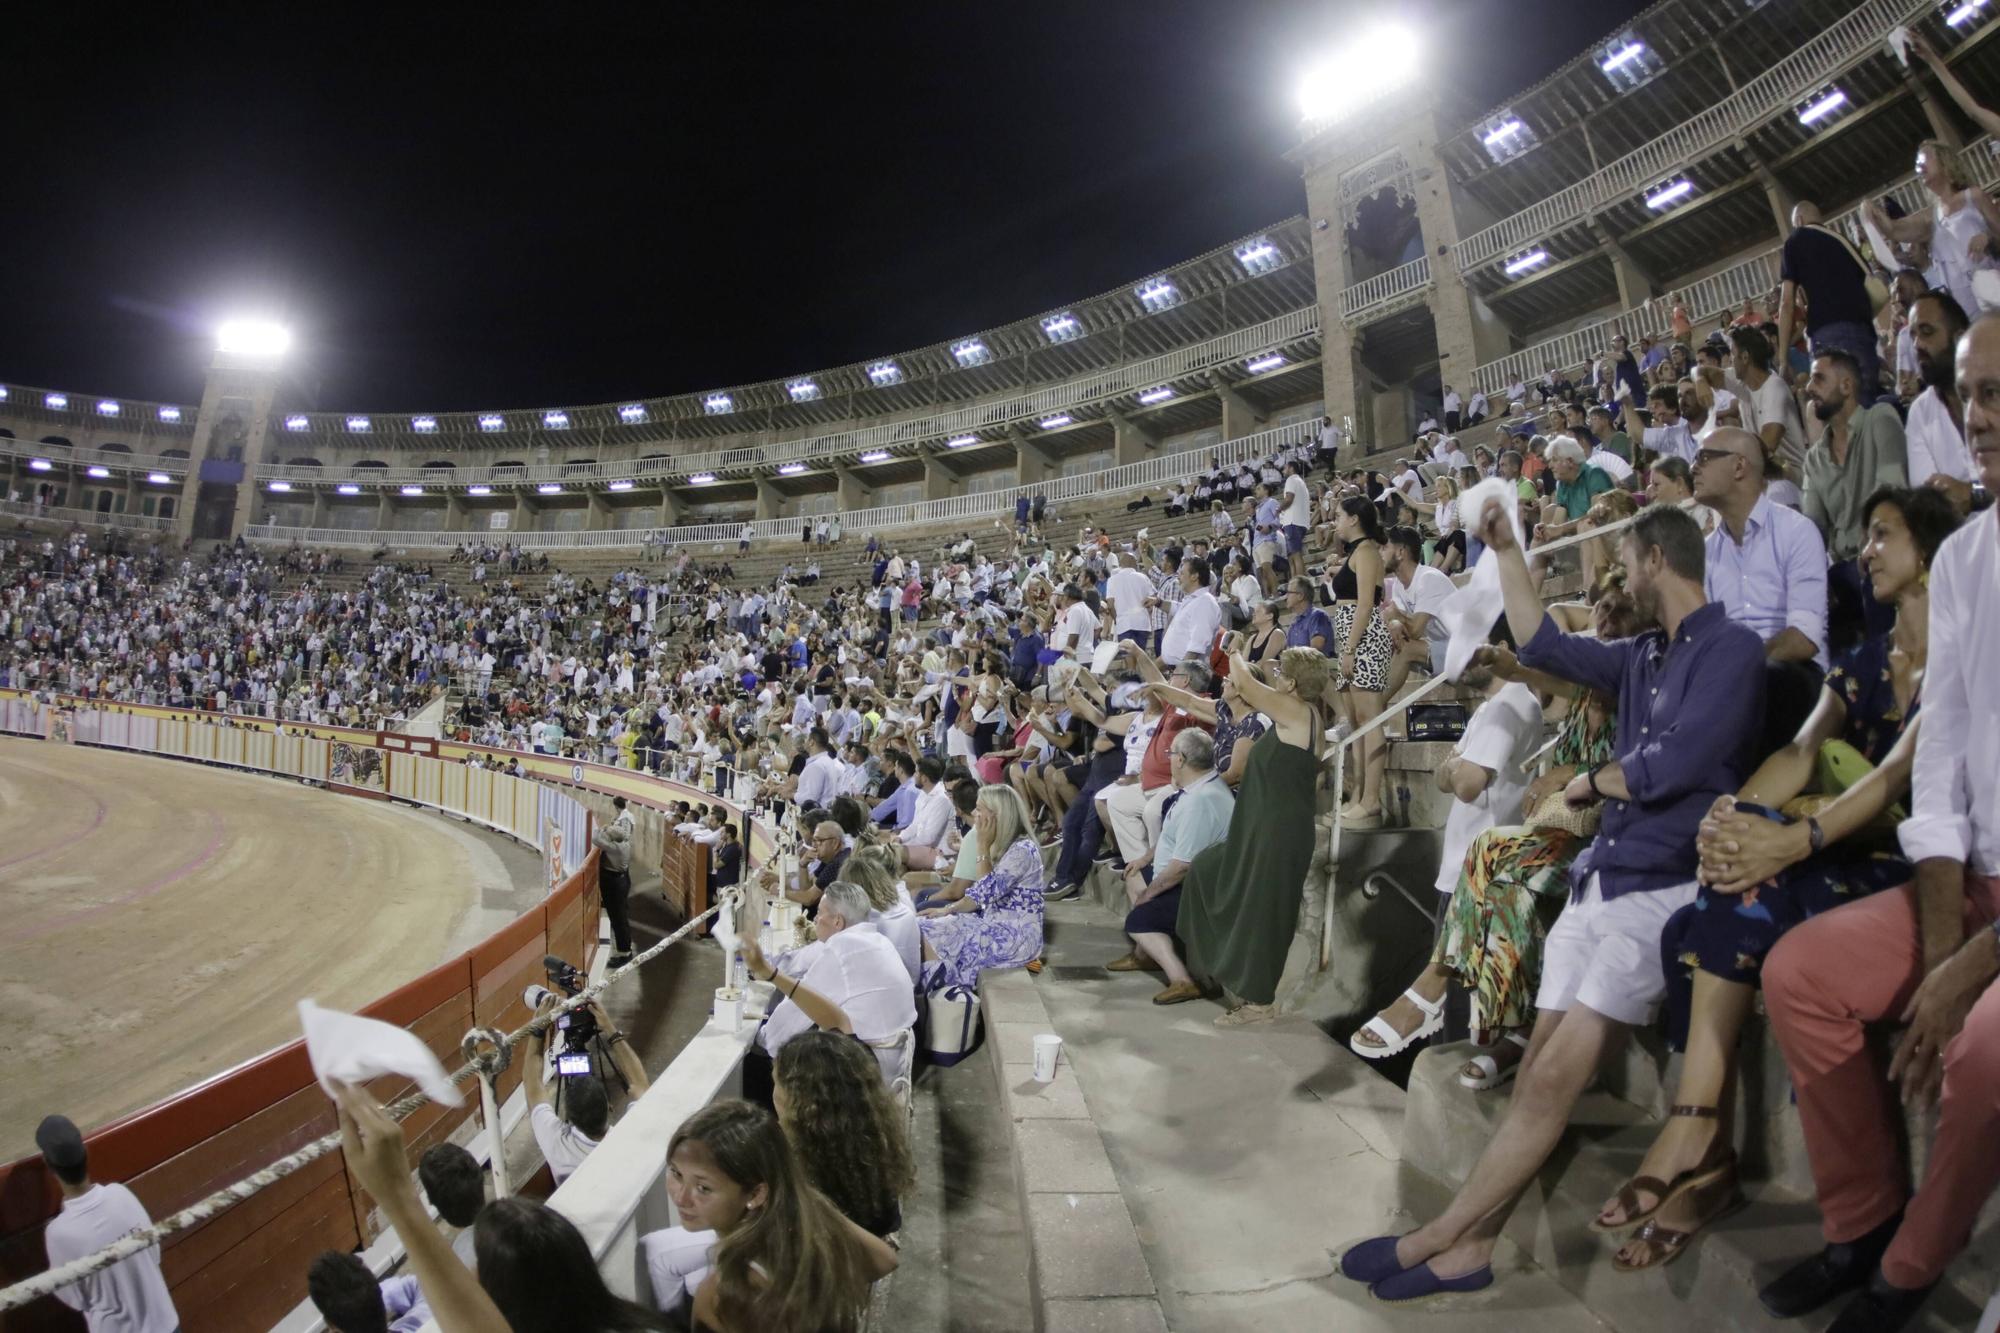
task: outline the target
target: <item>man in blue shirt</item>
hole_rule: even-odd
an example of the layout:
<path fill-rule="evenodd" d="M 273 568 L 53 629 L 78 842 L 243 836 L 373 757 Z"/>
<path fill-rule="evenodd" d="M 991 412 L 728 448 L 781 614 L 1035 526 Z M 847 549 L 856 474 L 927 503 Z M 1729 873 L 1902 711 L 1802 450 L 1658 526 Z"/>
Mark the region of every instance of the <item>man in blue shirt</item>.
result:
<path fill-rule="evenodd" d="M 1285 611 L 1288 618 L 1286 629 L 1286 646 L 1291 647 L 1312 647 L 1330 656 L 1334 633 L 1330 619 L 1324 610 L 1312 604 L 1313 583 L 1309 578 L 1301 576 L 1290 579 L 1287 584 Z"/>
<path fill-rule="evenodd" d="M 1502 504 L 1491 501 L 1475 526 L 1498 557 L 1506 618 L 1523 664 L 1617 697 L 1616 759 L 1574 777 L 1565 794 L 1573 806 L 1603 803 L 1602 831 L 1573 863 L 1571 897 L 1547 938 L 1536 1023 L 1508 1112 L 1464 1186 L 1441 1216 L 1405 1236 L 1366 1241 L 1342 1255 L 1341 1270 L 1387 1301 L 1482 1288 L 1492 1282 L 1490 1255 L 1508 1214 L 1550 1156 L 1581 1093 L 1631 1027 L 1647 1022 L 1666 989 L 1659 941 L 1666 918 L 1695 899 L 1697 826 L 1717 797 L 1738 791 L 1752 763 L 1764 705 L 1763 644 L 1703 593 L 1705 551 L 1698 523 L 1679 509 L 1654 505 L 1624 535 L 1619 551 L 1638 610 L 1659 627 L 1612 643 L 1563 632 L 1547 617 Z"/>
<path fill-rule="evenodd" d="M 1033 688 L 1035 679 L 1040 669 L 1040 655 L 1046 647 L 1046 641 L 1040 633 L 1038 617 L 1033 611 L 1023 611 L 1019 619 L 1018 628 L 1013 640 L 1010 658 L 1009 676 L 1016 688 L 1026 691 Z"/>
<path fill-rule="evenodd" d="M 885 766 L 897 784 L 894 790 L 871 810 L 870 821 L 899 832 L 908 827 L 913 817 L 917 792 L 914 784 L 915 762 L 908 753 L 900 750 L 889 750 L 885 756 Z"/>

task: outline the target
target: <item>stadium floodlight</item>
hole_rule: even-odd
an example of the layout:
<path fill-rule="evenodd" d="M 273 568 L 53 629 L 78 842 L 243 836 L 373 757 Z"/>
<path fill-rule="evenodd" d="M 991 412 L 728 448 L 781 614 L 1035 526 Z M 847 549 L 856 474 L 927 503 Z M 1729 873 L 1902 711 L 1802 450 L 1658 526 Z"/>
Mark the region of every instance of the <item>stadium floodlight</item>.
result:
<path fill-rule="evenodd" d="M 819 398 L 822 394 L 819 386 L 812 379 L 801 379 L 788 382 L 786 386 L 788 394 L 795 403 L 811 401 Z"/>
<path fill-rule="evenodd" d="M 1490 160 L 1496 164 L 1502 164 L 1526 153 L 1539 145 L 1538 137 L 1532 127 L 1509 109 L 1498 112 L 1474 130 Z"/>
<path fill-rule="evenodd" d="M 734 409 L 733 397 L 725 393 L 713 393 L 704 398 L 703 403 L 706 414 L 719 415 L 732 413 Z"/>
<path fill-rule="evenodd" d="M 413 431 L 420 433 L 435 433 L 437 429 L 437 422 L 434 416 L 413 416 L 411 420 L 411 427 Z"/>
<path fill-rule="evenodd" d="M 957 449 L 973 446 L 982 442 L 980 437 L 976 435 L 963 435 L 946 440 L 946 448 Z"/>
<path fill-rule="evenodd" d="M 537 486 L 538 493 L 545 495 L 559 494 L 562 490 L 561 484 L 556 483 L 543 483 Z"/>
<path fill-rule="evenodd" d="M 1979 12 L 1984 6 L 1987 0 L 1948 0 L 1944 7 L 1944 23 L 1955 28 L 1960 28 L 1979 17 Z"/>
<path fill-rule="evenodd" d="M 87 476 L 94 479 L 108 479 L 111 475 L 109 469 L 101 466 L 92 466 L 87 469 Z"/>
<path fill-rule="evenodd" d="M 955 360 L 965 369 L 990 362 L 993 358 L 992 352 L 983 341 L 976 338 L 959 341 L 951 345 L 950 351 Z"/>
<path fill-rule="evenodd" d="M 1694 188 L 1693 184 L 1684 177 L 1663 182 L 1645 196 L 1645 203 L 1648 208 L 1658 211 L 1668 209 L 1691 193 Z"/>
<path fill-rule="evenodd" d="M 1287 358 L 1281 353 L 1272 352 L 1246 360 L 1245 369 L 1249 372 L 1255 374 L 1274 369 L 1287 363 Z"/>
<path fill-rule="evenodd" d="M 281 493 L 290 492 L 292 488 L 290 482 L 281 480 L 273 480 L 266 485 L 268 490 Z"/>
<path fill-rule="evenodd" d="M 483 431 L 490 432 L 501 431 L 505 426 L 505 421 L 502 415 L 495 413 L 487 413 L 479 416 L 478 421 L 479 428 Z"/>
<path fill-rule="evenodd" d="M 1610 74 L 1636 60 L 1644 54 L 1646 48 L 1641 42 L 1629 41 L 1608 52 L 1600 64 L 1602 72 Z"/>
<path fill-rule="evenodd" d="M 284 421 L 285 430 L 297 432 L 307 430 L 310 424 L 309 420 L 304 414 L 294 414 L 286 417 Z"/>
<path fill-rule="evenodd" d="M 1261 236 L 1236 248 L 1235 257 L 1248 276 L 1255 276 L 1275 270 L 1286 262 L 1283 255 L 1268 237 Z"/>
<path fill-rule="evenodd" d="M 1135 288 L 1135 296 L 1147 313 L 1159 313 L 1179 304 L 1183 294 L 1169 278 L 1159 277 L 1148 281 Z"/>
<path fill-rule="evenodd" d="M 97 410 L 100 415 L 110 417 L 120 416 L 121 406 L 116 400 L 100 400 L 97 405 Z"/>
<path fill-rule="evenodd" d="M 424 493 L 422 485 L 405 485 L 400 488 L 401 494 L 408 496 L 418 496 Z"/>
<path fill-rule="evenodd" d="M 168 423 L 178 423 L 181 419 L 181 411 L 179 407 L 170 405 L 163 405 L 157 410 L 160 421 Z M 4 397 L 4 391 L 0 391 L 0 397 Z"/>
<path fill-rule="evenodd" d="M 1539 247 L 1509 259 L 1504 266 L 1504 273 L 1510 277 L 1517 276 L 1546 263 L 1549 258 L 1547 251 Z"/>
<path fill-rule="evenodd" d="M 1811 126 L 1831 116 L 1849 102 L 1846 93 L 1838 87 L 1825 92 L 1800 108 L 1796 114 L 1801 125 Z"/>
<path fill-rule="evenodd" d="M 345 423 L 347 431 L 355 433 L 368 433 L 372 428 L 372 423 L 369 417 L 363 416 L 349 416 Z"/>
<path fill-rule="evenodd" d="M 344 483 L 336 486 L 336 494 L 352 496 L 361 494 L 361 486 L 351 483 Z"/>
<path fill-rule="evenodd" d="M 903 373 L 899 365 L 893 361 L 882 361 L 868 365 L 866 374 L 872 383 L 878 387 L 884 387 L 900 382 L 903 378 Z"/>
<path fill-rule="evenodd" d="M 475 484 L 466 487 L 466 494 L 474 496 L 487 496 L 492 494 L 492 487 L 482 484 Z"/>
<path fill-rule="evenodd" d="M 873 450 L 860 455 L 858 461 L 864 464 L 872 464 L 886 461 L 891 457 L 887 450 Z"/>
<path fill-rule="evenodd" d="M 1137 400 L 1140 404 L 1150 406 L 1170 399 L 1175 396 L 1175 392 L 1170 386 L 1159 386 L 1143 392 L 1138 395 Z"/>
<path fill-rule="evenodd" d="M 545 428 L 554 430 L 567 429 L 570 424 L 570 420 L 566 412 L 552 410 L 544 413 L 542 423 Z"/>
<path fill-rule="evenodd" d="M 47 393 L 44 402 L 47 409 L 57 411 L 67 410 L 69 404 L 67 396 L 61 393 Z"/>
<path fill-rule="evenodd" d="M 1046 337 L 1053 343 L 1067 342 L 1083 336 L 1084 330 L 1080 321 L 1071 313 L 1064 312 L 1041 320 L 1041 325 Z"/>
<path fill-rule="evenodd" d="M 646 408 L 640 404 L 628 404 L 620 408 L 618 414 L 621 421 L 625 424 L 642 424 L 648 420 L 648 414 Z"/>
<path fill-rule="evenodd" d="M 1420 61 L 1420 47 L 1414 31 L 1400 25 L 1384 24 L 1371 29 L 1352 45 L 1308 69 L 1298 88 L 1298 103 L 1303 121 L 1315 125 L 1329 124 L 1401 88 L 1416 76 Z"/>
<path fill-rule="evenodd" d="M 716 479 L 713 473 L 700 473 L 692 475 L 688 478 L 690 484 L 697 485 L 703 485 L 712 484 Z"/>
<path fill-rule="evenodd" d="M 4 386 L 0 386 L 0 402 L 5 402 L 8 398 L 8 389 Z"/>
<path fill-rule="evenodd" d="M 162 485 L 171 483 L 172 479 L 168 474 L 156 472 L 148 473 L 147 480 L 150 484 Z"/>
<path fill-rule="evenodd" d="M 798 462 L 789 462 L 780 466 L 778 470 L 781 475 L 798 475 L 803 473 L 807 470 L 805 464 Z"/>
<path fill-rule="evenodd" d="M 31 470 L 42 472 L 47 472 L 53 470 L 53 464 L 47 459 L 31 459 L 28 465 Z"/>
<path fill-rule="evenodd" d="M 608 489 L 613 492 L 623 492 L 632 490 L 634 486 L 633 482 L 629 480 L 619 480 L 608 483 Z"/>
<path fill-rule="evenodd" d="M 1039 420 L 1039 426 L 1043 429 L 1054 429 L 1073 424 L 1074 418 L 1068 413 L 1059 413 Z"/>
<path fill-rule="evenodd" d="M 1481 140 L 1485 147 L 1494 148 L 1519 135 L 1526 129 L 1525 123 L 1517 119 L 1509 119 L 1486 133 Z"/>
<path fill-rule="evenodd" d="M 217 331 L 218 350 L 233 355 L 271 359 L 280 357 L 290 348 L 291 338 L 289 331 L 274 323 L 255 320 L 234 320 L 223 323 Z"/>

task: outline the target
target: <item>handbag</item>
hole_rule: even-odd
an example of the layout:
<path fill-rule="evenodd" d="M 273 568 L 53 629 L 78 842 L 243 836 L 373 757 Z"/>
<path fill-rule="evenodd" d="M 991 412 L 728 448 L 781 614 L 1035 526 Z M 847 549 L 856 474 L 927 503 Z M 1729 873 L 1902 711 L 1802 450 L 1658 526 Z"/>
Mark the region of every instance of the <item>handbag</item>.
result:
<path fill-rule="evenodd" d="M 1406 738 L 1411 741 L 1456 741 L 1463 738 L 1470 716 L 1466 707 L 1458 704 L 1416 704 L 1409 707 L 1406 725 Z"/>
<path fill-rule="evenodd" d="M 1879 314 L 1890 300 L 1890 293 L 1887 285 L 1861 257 L 1851 242 L 1837 231 L 1823 225 L 1813 225 L 1811 229 L 1821 232 L 1837 240 L 1861 270 L 1872 314 Z"/>
<path fill-rule="evenodd" d="M 1561 788 L 1547 794 L 1528 814 L 1525 823 L 1532 829 L 1552 829 L 1568 833 L 1587 841 L 1595 836 L 1601 823 L 1602 804 L 1595 804 L 1579 807 L 1569 805 Z"/>
<path fill-rule="evenodd" d="M 946 983 L 944 970 L 940 967 L 935 974 L 926 978 L 927 986 L 919 1007 L 920 1025 L 920 1046 L 932 1064 L 948 1067 L 959 1063 L 977 1048 L 981 1034 L 981 1018 L 977 990 L 971 987 Z"/>

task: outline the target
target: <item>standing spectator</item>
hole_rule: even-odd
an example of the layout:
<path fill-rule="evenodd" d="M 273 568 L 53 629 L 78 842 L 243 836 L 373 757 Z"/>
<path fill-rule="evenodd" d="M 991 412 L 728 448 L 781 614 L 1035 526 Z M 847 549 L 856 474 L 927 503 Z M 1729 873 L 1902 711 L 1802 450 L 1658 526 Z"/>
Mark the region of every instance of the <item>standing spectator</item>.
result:
<path fill-rule="evenodd" d="M 76 1125 L 63 1115 L 45 1117 L 35 1130 L 35 1144 L 62 1193 L 61 1212 L 46 1225 L 44 1239 L 50 1267 L 55 1268 L 96 1251 L 138 1229 L 150 1227 L 152 1220 L 131 1189 L 120 1183 L 99 1184 L 90 1179 L 88 1150 Z M 90 1333 L 175 1333 L 180 1321 L 161 1272 L 159 1247 L 154 1245 L 54 1292 L 63 1304 L 82 1313 Z"/>
<path fill-rule="evenodd" d="M 1194 559 L 1183 559 L 1179 569 L 1180 598 L 1161 638 L 1160 658 L 1171 665 L 1194 656 L 1206 661 L 1222 621 L 1222 608 L 1211 590 L 1212 574 L 1208 564 Z"/>
<path fill-rule="evenodd" d="M 1968 313 L 1980 309 L 1973 285 L 1974 273 L 1995 267 L 1993 243 L 2000 231 L 2000 213 L 1984 190 L 1976 188 L 1959 149 L 1935 138 L 1920 143 L 1915 166 L 1918 179 L 1931 198 L 1931 207 L 1892 220 L 1875 199 L 1862 203 L 1863 216 L 1892 243 L 1925 243 L 1941 278 L 1940 283 Z"/>
<path fill-rule="evenodd" d="M 1251 522 L 1253 534 L 1253 553 L 1260 582 L 1267 596 L 1275 592 L 1276 582 L 1275 564 L 1280 550 L 1280 507 L 1272 487 L 1258 481 L 1253 489 L 1254 505 Z"/>
<path fill-rule="evenodd" d="M 1443 606 L 1457 590 L 1449 575 L 1421 561 L 1422 539 L 1417 529 L 1401 525 L 1388 530 L 1385 544 L 1384 615 L 1394 652 L 1385 689 L 1385 696 L 1393 700 L 1413 667 L 1421 665 L 1433 674 L 1442 671 L 1450 634 L 1441 616 Z"/>
<path fill-rule="evenodd" d="M 1154 586 L 1151 580 L 1137 565 L 1137 557 L 1121 557 L 1113 555 L 1114 566 L 1106 579 L 1105 592 L 1107 607 L 1113 617 L 1113 625 L 1117 639 L 1145 645 L 1152 637 L 1151 601 L 1154 595 Z"/>
<path fill-rule="evenodd" d="M 1837 349 L 1847 352 L 1857 366 L 1860 401 L 1866 407 L 1877 397 L 1880 369 L 1873 319 L 1876 309 L 1867 289 L 1867 269 L 1851 245 L 1821 224 L 1821 213 L 1815 204 L 1801 200 L 1791 211 L 1792 232 L 1786 237 L 1781 254 L 1781 287 L 1778 348 L 1789 348 L 1799 328 L 1798 297 L 1805 294 L 1804 327 L 1810 349 L 1816 357 L 1822 350 Z"/>
<path fill-rule="evenodd" d="M 1475 385 L 1470 399 L 1467 405 L 1465 424 L 1468 428 L 1479 424 L 1489 415 L 1490 409 L 1488 396 L 1482 387 Z"/>
<path fill-rule="evenodd" d="M 1282 523 L 1287 553 L 1295 569 L 1304 551 L 1306 533 L 1312 522 L 1312 499 L 1306 476 L 1310 467 L 1305 461 L 1296 460 L 1286 465 L 1283 486 L 1285 500 L 1282 516 Z"/>
<path fill-rule="evenodd" d="M 1443 385 L 1442 404 L 1444 415 L 1444 428 L 1447 433 L 1455 433 L 1461 429 L 1462 398 L 1450 384 Z"/>
<path fill-rule="evenodd" d="M 1383 531 L 1377 506 L 1359 496 L 1343 501 L 1337 533 L 1348 548 L 1346 561 L 1332 579 L 1334 643 L 1333 686 L 1341 692 L 1347 719 L 1357 729 L 1378 715 L 1385 702 L 1391 646 L 1383 614 Z M 1361 739 L 1358 775 L 1351 802 L 1338 813 L 1348 827 L 1378 827 L 1384 818 L 1382 802 L 1388 745 L 1379 728 Z"/>
<path fill-rule="evenodd" d="M 631 958 L 633 947 L 629 918 L 630 871 L 635 823 L 624 796 L 613 796 L 612 804 L 616 813 L 610 822 L 593 832 L 592 845 L 601 851 L 599 883 L 602 903 L 613 932 L 614 950 L 607 964 L 613 968 L 624 966 Z"/>

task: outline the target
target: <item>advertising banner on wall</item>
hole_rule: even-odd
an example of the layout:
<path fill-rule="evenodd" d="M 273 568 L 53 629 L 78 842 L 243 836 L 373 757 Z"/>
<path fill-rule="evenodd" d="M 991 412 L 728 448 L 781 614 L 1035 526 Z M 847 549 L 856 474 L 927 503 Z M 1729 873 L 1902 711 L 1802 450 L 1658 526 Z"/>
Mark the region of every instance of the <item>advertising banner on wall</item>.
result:
<path fill-rule="evenodd" d="M 563 829 L 554 819 L 546 821 L 543 842 L 543 851 L 549 884 L 552 889 L 561 884 L 567 876 L 564 867 L 563 846 L 564 838 Z"/>
<path fill-rule="evenodd" d="M 332 743 L 328 780 L 329 784 L 372 794 L 386 794 L 386 765 L 384 753 L 376 747 L 345 741 L 336 741 Z"/>
<path fill-rule="evenodd" d="M 47 740 L 67 744 L 75 743 L 75 716 L 72 709 L 61 707 L 49 707 L 45 713 L 46 730 L 45 735 Z"/>

